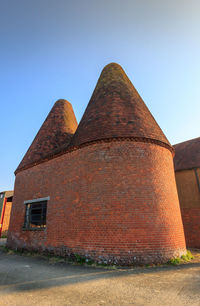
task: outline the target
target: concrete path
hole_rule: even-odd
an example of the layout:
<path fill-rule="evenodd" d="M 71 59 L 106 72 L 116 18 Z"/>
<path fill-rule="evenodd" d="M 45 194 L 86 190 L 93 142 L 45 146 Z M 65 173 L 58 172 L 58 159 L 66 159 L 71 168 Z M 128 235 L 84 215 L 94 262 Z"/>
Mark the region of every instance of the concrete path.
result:
<path fill-rule="evenodd" d="M 73 265 L 62 263 L 51 264 L 46 259 L 9 254 L 4 253 L 0 251 L 0 306 L 29 305 L 74 305 L 146 305 L 170 305 L 168 306 L 200 305 L 200 263 L 195 263 L 176 267 L 170 266 L 150 268 L 144 268 L 108 270 L 101 268 L 88 267 Z"/>

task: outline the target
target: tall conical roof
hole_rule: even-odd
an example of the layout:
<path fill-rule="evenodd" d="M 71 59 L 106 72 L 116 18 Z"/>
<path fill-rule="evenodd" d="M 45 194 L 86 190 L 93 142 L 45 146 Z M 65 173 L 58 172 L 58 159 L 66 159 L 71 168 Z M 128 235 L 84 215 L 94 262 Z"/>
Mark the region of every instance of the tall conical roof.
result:
<path fill-rule="evenodd" d="M 16 171 L 17 172 L 28 167 L 37 163 L 63 150 L 68 146 L 75 131 L 77 127 L 77 122 L 73 110 L 72 105 L 68 101 L 61 99 L 55 103 L 47 117 L 36 136 L 21 162 Z"/>
<path fill-rule="evenodd" d="M 102 139 L 122 137 L 131 137 L 152 139 L 171 147 L 171 146 L 161 129 L 150 112 L 142 99 L 121 67 L 121 66 L 115 63 L 111 63 L 104 68 L 100 76 L 95 89 L 83 116 L 69 146 L 78 146 L 84 143 Z"/>

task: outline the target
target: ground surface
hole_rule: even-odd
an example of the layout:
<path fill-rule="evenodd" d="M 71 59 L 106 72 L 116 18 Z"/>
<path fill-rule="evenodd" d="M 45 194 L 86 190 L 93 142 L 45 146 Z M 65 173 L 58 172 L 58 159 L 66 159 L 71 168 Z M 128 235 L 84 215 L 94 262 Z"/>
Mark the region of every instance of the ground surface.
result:
<path fill-rule="evenodd" d="M 2 247 L 0 247 L 0 306 L 25 305 L 90 305 L 170 305 L 168 306 L 200 305 L 200 263 L 198 258 L 193 262 L 189 264 L 177 266 L 168 266 L 148 268 L 141 268 L 108 270 L 103 268 L 88 267 L 62 263 L 52 263 L 44 259 L 40 258 L 6 253 L 2 251 Z"/>

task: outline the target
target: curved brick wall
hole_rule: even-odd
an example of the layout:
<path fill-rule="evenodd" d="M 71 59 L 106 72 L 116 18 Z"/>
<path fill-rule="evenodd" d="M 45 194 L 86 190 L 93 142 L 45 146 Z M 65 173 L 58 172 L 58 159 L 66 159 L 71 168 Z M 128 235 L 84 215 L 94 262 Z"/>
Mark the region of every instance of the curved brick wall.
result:
<path fill-rule="evenodd" d="M 185 236 L 187 247 L 194 248 L 200 248 L 200 194 L 196 177 L 194 169 L 186 170 L 176 171 L 175 175 L 179 199 L 184 228 Z M 196 169 L 198 177 L 200 178 L 200 168 Z"/>
<path fill-rule="evenodd" d="M 122 264 L 162 262 L 166 261 L 173 256 L 179 256 L 185 253 L 185 242 L 175 182 L 172 155 L 168 149 L 151 143 L 120 141 L 108 143 L 97 143 L 63 155 L 18 173 L 16 177 L 14 200 L 8 239 L 8 246 L 15 248 L 47 249 L 58 254 L 65 254 L 78 253 L 100 261 L 112 262 Z M 22 231 L 25 210 L 23 202 L 27 199 L 50 196 L 47 214 L 47 228 L 41 232 Z"/>

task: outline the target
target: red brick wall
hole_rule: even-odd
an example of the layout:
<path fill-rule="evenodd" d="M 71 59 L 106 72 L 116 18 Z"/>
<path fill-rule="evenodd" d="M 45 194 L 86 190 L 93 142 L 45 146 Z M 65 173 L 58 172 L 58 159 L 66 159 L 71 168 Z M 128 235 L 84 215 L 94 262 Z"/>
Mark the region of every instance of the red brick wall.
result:
<path fill-rule="evenodd" d="M 12 206 L 12 202 L 7 202 L 6 204 L 4 217 L 3 222 L 2 232 L 2 236 L 6 236 L 7 234 L 8 229 L 9 225 L 11 210 Z"/>
<path fill-rule="evenodd" d="M 100 261 L 121 263 L 146 262 L 161 262 L 185 253 L 185 243 L 175 182 L 172 155 L 170 151 L 155 144 L 136 142 L 115 142 L 109 143 L 98 143 L 61 156 L 18 173 L 16 179 L 14 197 L 14 204 L 12 212 L 8 243 L 10 247 L 42 249 L 47 249 L 62 254 L 78 253 Z M 22 231 L 25 209 L 23 202 L 26 200 L 50 196 L 47 213 L 47 228 L 42 232 L 34 232 Z"/>
<path fill-rule="evenodd" d="M 175 175 L 176 177 L 177 188 L 178 192 L 181 210 L 184 228 L 186 241 L 187 246 L 193 248 L 200 248 L 200 192 L 198 188 L 197 182 L 194 170 L 190 170 L 177 171 Z M 200 180 L 200 169 L 198 169 L 197 172 Z"/>

